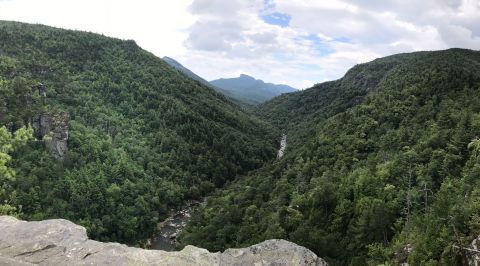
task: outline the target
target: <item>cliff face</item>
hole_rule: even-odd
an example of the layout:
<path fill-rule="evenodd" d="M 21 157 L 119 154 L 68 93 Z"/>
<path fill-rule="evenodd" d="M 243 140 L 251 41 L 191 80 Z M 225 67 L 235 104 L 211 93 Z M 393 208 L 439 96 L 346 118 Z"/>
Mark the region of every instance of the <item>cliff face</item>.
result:
<path fill-rule="evenodd" d="M 222 253 L 211 253 L 206 250 L 189 245 L 179 252 L 171 252 L 139 249 L 116 243 L 103 243 L 88 239 L 85 228 L 74 224 L 69 221 L 60 219 L 35 222 L 25 222 L 9 216 L 0 216 L 0 265 L 183 265 L 315 265 L 322 266 L 327 265 L 325 261 L 318 257 L 311 251 L 305 248 L 284 240 L 269 240 L 250 247 L 238 249 L 228 249 Z"/>
<path fill-rule="evenodd" d="M 70 118 L 69 114 L 62 112 L 60 113 L 44 112 L 32 117 L 31 122 L 32 126 L 38 139 L 43 139 L 47 148 L 56 159 L 62 161 L 65 157 L 68 149 L 67 144 L 69 133 L 69 127 L 68 125 Z M 32 86 L 32 92 L 37 93 L 40 97 L 45 98 L 47 97 L 47 88 L 44 84 L 40 83 L 38 85 Z"/>
<path fill-rule="evenodd" d="M 68 123 L 70 119 L 69 115 L 66 113 L 53 114 L 49 113 L 44 113 L 35 117 L 32 122 L 32 127 L 34 128 L 37 138 L 44 140 L 46 146 L 53 156 L 58 160 L 62 160 L 64 159 L 68 149 L 67 144 L 69 134 L 69 130 Z"/>

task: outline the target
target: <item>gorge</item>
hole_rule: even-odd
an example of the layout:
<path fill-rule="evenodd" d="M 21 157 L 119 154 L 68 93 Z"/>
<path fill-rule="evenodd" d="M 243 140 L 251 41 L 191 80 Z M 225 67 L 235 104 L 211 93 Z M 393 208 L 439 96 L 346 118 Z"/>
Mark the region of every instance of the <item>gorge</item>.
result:
<path fill-rule="evenodd" d="M 473 260 L 465 251 L 475 249 L 480 227 L 480 51 L 455 49 L 397 54 L 354 66 L 340 79 L 317 84 L 305 90 L 282 94 L 256 106 L 240 106 L 228 96 L 170 66 L 163 60 L 139 47 L 135 41 L 115 39 L 92 33 L 66 30 L 40 25 L 0 21 L 0 216 L 0 262 L 8 265 L 51 264 L 178 264 L 230 265 L 259 263 L 265 265 L 406 265 L 461 265 Z M 152 245 L 172 252 L 139 249 L 163 220 L 159 233 L 162 239 Z M 204 201 L 192 211 L 187 203 Z"/>

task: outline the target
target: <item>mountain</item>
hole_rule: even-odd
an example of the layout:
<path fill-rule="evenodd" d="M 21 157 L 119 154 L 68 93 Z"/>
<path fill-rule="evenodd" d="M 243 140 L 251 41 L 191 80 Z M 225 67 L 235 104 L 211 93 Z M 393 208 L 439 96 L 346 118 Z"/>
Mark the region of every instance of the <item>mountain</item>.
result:
<path fill-rule="evenodd" d="M 87 228 L 89 236 L 98 240 L 137 244 L 150 237 L 157 223 L 167 217 L 171 210 L 183 205 L 187 200 L 198 200 L 237 177 L 257 168 L 275 157 L 275 136 L 279 133 L 268 124 L 247 113 L 215 90 L 180 73 L 159 58 L 140 48 L 134 41 L 109 38 L 96 34 L 14 22 L 0 21 L 0 159 L 0 214 L 16 215 L 29 220 L 38 220 L 59 217 L 71 220 Z M 30 138 L 32 134 L 28 124 L 34 128 L 35 139 Z"/>
<path fill-rule="evenodd" d="M 166 57 L 161 58 L 168 64 L 182 73 L 206 86 L 208 86 L 221 93 L 238 105 L 243 106 L 247 104 L 240 99 L 236 98 L 234 94 L 231 92 L 215 86 L 210 83 L 193 72 L 172 58 L 164 56 Z"/>
<path fill-rule="evenodd" d="M 480 51 L 450 49 L 445 51 L 421 52 L 394 55 L 355 66 L 341 79 L 316 85 L 309 89 L 279 96 L 259 106 L 258 115 L 270 122 L 287 135 L 287 147 L 283 157 L 245 176 L 239 178 L 209 198 L 207 203 L 198 210 L 179 237 L 183 245 L 194 244 L 214 251 L 229 247 L 241 247 L 267 239 L 278 238 L 286 239 L 309 248 L 332 265 L 398 265 L 405 263 L 412 265 L 467 265 L 475 256 L 466 249 L 477 251 L 475 242 L 480 233 L 480 139 Z"/>
<path fill-rule="evenodd" d="M 96 34 L 0 20 L 0 214 L 31 220 L 65 218 L 85 227 L 90 238 L 102 241 L 114 241 L 143 246 L 159 222 L 186 203 L 202 201 L 183 231 L 176 237 L 182 246 L 192 244 L 214 252 L 229 248 L 250 246 L 268 239 L 284 239 L 306 247 L 332 265 L 467 265 L 477 262 L 480 227 L 480 51 L 454 49 L 393 55 L 355 66 L 340 79 L 316 85 L 310 89 L 280 95 L 247 112 L 220 93 L 170 66 L 165 61 L 138 47 L 134 41 L 109 38 Z M 10 254 L 7 263 L 26 257 L 44 259 L 44 254 L 64 250 L 50 244 L 30 252 L 18 252 L 15 236 L 11 232 L 2 254 Z M 4 216 L 7 227 L 44 225 L 50 222 L 26 223 Z M 251 77 L 241 76 L 245 84 L 259 83 Z M 258 246 L 233 252 L 256 253 Z M 87 260 L 98 257 L 94 253 L 79 257 Z M 275 242 L 269 241 L 266 248 L 275 251 Z M 283 155 L 275 159 L 276 149 L 280 147 Z"/>
<path fill-rule="evenodd" d="M 278 85 L 264 82 L 243 74 L 236 78 L 214 80 L 209 82 L 199 76 L 175 60 L 169 57 L 163 57 L 162 59 L 168 64 L 187 76 L 207 86 L 210 86 L 231 99 L 235 102 L 241 105 L 257 105 L 279 95 L 296 91 L 296 89 L 286 85 Z"/>
<path fill-rule="evenodd" d="M 256 79 L 247 75 L 242 74 L 238 78 L 220 79 L 210 81 L 211 84 L 228 92 L 231 93 L 232 97 L 242 102 L 253 105 L 257 105 L 275 97 L 284 93 L 296 92 L 296 89 L 286 85 L 278 85 L 270 83 L 266 83 L 261 80 Z"/>
<path fill-rule="evenodd" d="M 186 75 L 191 78 L 198 81 L 204 85 L 209 86 L 210 86 L 210 83 L 204 79 L 197 75 L 193 72 L 172 58 L 165 56 L 162 59 L 168 64 L 174 68 L 178 70 Z"/>

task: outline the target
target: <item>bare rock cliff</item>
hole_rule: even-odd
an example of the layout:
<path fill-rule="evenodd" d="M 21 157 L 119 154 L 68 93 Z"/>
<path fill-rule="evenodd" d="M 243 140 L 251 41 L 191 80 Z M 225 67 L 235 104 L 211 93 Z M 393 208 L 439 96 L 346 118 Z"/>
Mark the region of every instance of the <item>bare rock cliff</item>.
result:
<path fill-rule="evenodd" d="M 284 240 L 269 240 L 250 247 L 238 249 L 228 249 L 222 253 L 211 253 L 206 250 L 192 246 L 185 247 L 182 251 L 172 252 L 135 248 L 116 243 L 104 243 L 88 239 L 85 228 L 63 219 L 48 220 L 36 222 L 25 222 L 9 216 L 0 216 L 0 265 L 117 265 L 232 265 L 314 265 L 323 266 L 327 263 L 308 249 Z"/>
<path fill-rule="evenodd" d="M 65 113 L 54 114 L 50 113 L 44 113 L 39 115 L 32 120 L 32 126 L 34 130 L 36 135 L 38 139 L 43 139 L 47 148 L 54 157 L 58 160 L 62 161 L 65 157 L 68 149 L 67 145 L 69 134 L 69 127 L 68 125 L 70 118 L 69 114 Z"/>

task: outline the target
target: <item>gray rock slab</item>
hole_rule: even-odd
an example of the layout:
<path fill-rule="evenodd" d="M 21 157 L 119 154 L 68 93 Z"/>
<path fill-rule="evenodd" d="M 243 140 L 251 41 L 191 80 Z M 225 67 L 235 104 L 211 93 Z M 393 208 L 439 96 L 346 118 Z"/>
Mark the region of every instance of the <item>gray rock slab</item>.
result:
<path fill-rule="evenodd" d="M 128 265 L 244 265 L 315 265 L 322 266 L 327 265 L 325 261 L 318 257 L 308 249 L 284 240 L 268 240 L 256 245 L 245 248 L 233 249 L 228 249 L 222 253 L 211 253 L 205 249 L 189 246 L 180 251 L 172 252 L 136 248 L 116 243 L 104 243 L 88 239 L 85 228 L 66 220 L 60 219 L 27 222 L 8 216 L 0 216 L 0 265 L 17 265 L 21 266 L 32 265 L 113 265 L 117 266 Z"/>

